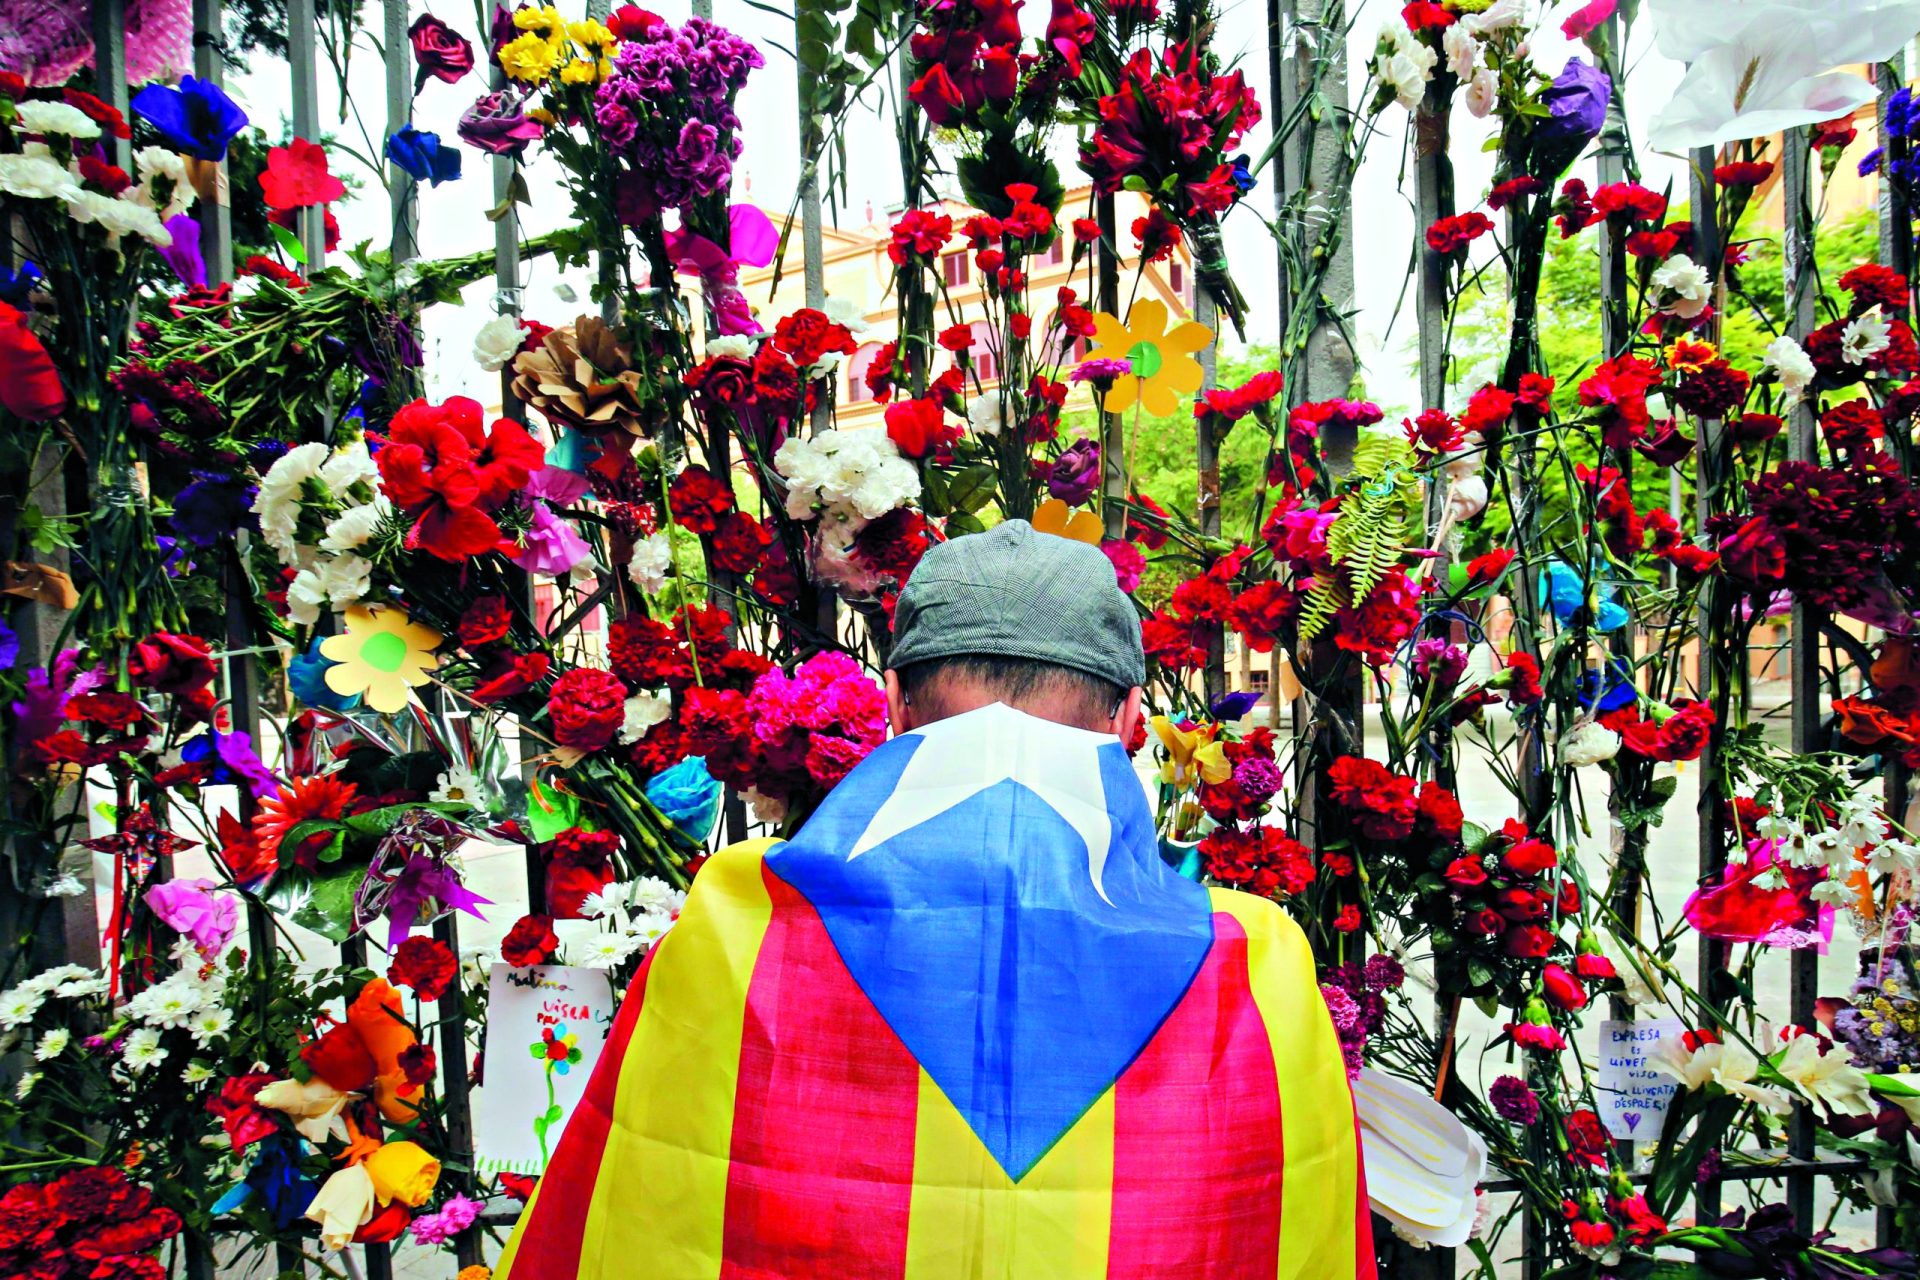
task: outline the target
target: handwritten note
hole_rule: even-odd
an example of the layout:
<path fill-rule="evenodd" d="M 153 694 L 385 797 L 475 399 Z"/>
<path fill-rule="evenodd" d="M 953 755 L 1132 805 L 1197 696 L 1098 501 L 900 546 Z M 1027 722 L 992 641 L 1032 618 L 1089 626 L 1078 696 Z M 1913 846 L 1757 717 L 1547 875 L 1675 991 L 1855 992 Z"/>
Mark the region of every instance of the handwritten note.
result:
<path fill-rule="evenodd" d="M 605 971 L 559 966 L 516 968 L 498 962 L 490 971 L 487 1037 L 483 1061 L 484 1086 L 474 1097 L 475 1159 L 479 1171 L 540 1174 L 546 1165 L 600 1057 L 614 1016 L 613 993 Z"/>
<path fill-rule="evenodd" d="M 1685 1029 L 1677 1019 L 1632 1022 L 1609 1020 L 1600 1023 L 1597 1073 L 1595 1088 L 1600 1114 L 1607 1130 L 1615 1138 L 1649 1140 L 1657 1137 L 1680 1082 L 1653 1064 L 1651 1058 L 1664 1041 L 1680 1038 Z"/>

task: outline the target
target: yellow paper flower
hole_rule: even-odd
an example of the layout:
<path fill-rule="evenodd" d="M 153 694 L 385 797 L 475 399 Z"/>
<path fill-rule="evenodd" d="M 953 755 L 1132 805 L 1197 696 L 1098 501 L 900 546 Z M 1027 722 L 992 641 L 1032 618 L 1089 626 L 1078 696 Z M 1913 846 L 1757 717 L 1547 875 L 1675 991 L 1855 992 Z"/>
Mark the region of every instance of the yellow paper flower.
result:
<path fill-rule="evenodd" d="M 1203 373 L 1193 354 L 1203 350 L 1215 335 L 1197 322 L 1183 321 L 1169 331 L 1167 305 L 1152 297 L 1134 303 L 1124 326 L 1112 314 L 1094 313 L 1095 343 L 1085 359 L 1126 359 L 1133 371 L 1117 378 L 1103 401 L 1109 412 L 1127 411 L 1137 401 L 1147 412 L 1159 417 L 1178 414 L 1182 397 L 1193 395 L 1202 387 Z"/>
<path fill-rule="evenodd" d="M 369 1175 L 377 1199 L 383 1205 L 397 1199 L 409 1207 L 418 1207 L 431 1197 L 441 1171 L 440 1162 L 414 1142 L 403 1140 L 387 1143 L 367 1158 L 362 1165 Z"/>
<path fill-rule="evenodd" d="M 372 1218 L 375 1195 L 374 1186 L 364 1162 L 335 1171 L 322 1186 L 309 1205 L 304 1216 L 319 1224 L 321 1244 L 326 1248 L 337 1251 L 346 1247 L 356 1232 Z"/>
<path fill-rule="evenodd" d="M 560 55 L 554 45 L 536 32 L 528 31 L 501 47 L 498 52 L 498 58 L 502 71 L 511 79 L 531 83 L 543 82 L 550 76 L 559 61 Z"/>
<path fill-rule="evenodd" d="M 1050 498 L 1037 505 L 1030 523 L 1036 531 L 1066 538 L 1098 546 L 1102 539 L 1103 526 L 1099 516 L 1090 511 L 1073 512 L 1063 500 Z"/>
<path fill-rule="evenodd" d="M 398 713 L 407 706 L 410 688 L 425 683 L 438 661 L 431 651 L 443 641 L 442 635 L 410 621 L 404 611 L 393 607 L 376 611 L 355 606 L 344 613 L 345 632 L 322 641 L 321 654 L 337 664 L 326 669 L 325 678 L 329 688 L 342 695 L 363 694 L 369 707 L 384 714 Z"/>
<path fill-rule="evenodd" d="M 1160 770 L 1161 781 L 1184 792 L 1202 781 L 1212 784 L 1224 782 L 1233 774 L 1232 766 L 1225 756 L 1224 745 L 1214 740 L 1219 727 L 1213 724 L 1199 725 L 1192 729 L 1182 729 L 1165 716 L 1157 716 L 1150 722 L 1168 755 Z"/>

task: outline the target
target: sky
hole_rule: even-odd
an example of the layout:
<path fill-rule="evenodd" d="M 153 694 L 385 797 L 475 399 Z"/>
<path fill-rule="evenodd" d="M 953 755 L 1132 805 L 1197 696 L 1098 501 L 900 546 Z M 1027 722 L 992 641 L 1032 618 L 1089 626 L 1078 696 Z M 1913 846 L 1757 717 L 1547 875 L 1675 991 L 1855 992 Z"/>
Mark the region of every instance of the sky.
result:
<path fill-rule="evenodd" d="M 1402 170 L 1409 113 L 1390 105 L 1356 179 L 1353 204 L 1358 346 L 1368 393 L 1393 414 L 1417 409 L 1418 390 L 1411 349 L 1414 324 L 1408 275 L 1415 235 L 1411 165 Z M 768 59 L 740 96 L 746 149 L 736 169 L 734 198 L 754 200 L 778 220 L 790 204 L 799 175 L 794 64 L 772 41 L 791 48 L 791 24 L 741 0 L 714 0 L 714 20 L 757 41 Z M 483 215 L 492 202 L 488 158 L 463 145 L 465 177 L 419 195 L 422 252 L 436 257 L 490 248 L 495 230 Z M 459 308 L 436 306 L 425 321 L 430 396 L 465 394 L 496 403 L 499 383 L 469 357 L 473 332 L 494 314 L 492 286 L 475 286 Z M 838 221 L 864 226 L 869 206 L 881 217 L 898 200 L 899 180 L 890 124 L 877 100 L 855 106 L 847 124 L 847 197 Z M 1264 183 L 1224 223 L 1232 274 L 1251 302 L 1249 342 L 1272 342 L 1276 330 L 1275 254 L 1261 217 L 1272 209 L 1272 190 Z M 363 48 L 350 62 L 346 114 L 330 68 L 320 68 L 322 128 L 365 153 L 384 135 L 385 91 L 381 62 L 363 36 Z M 1680 80 L 1681 67 L 1656 53 L 1643 21 L 1628 39 L 1625 103 L 1630 132 L 1637 138 Z M 1239 59 L 1266 107 L 1268 103 L 1265 0 L 1224 0 L 1215 48 L 1227 60 Z M 585 272 L 562 274 L 549 260 L 528 263 L 523 272 L 525 313 L 551 325 L 590 309 Z M 247 73 L 230 78 L 230 91 L 272 135 L 292 107 L 286 66 L 262 58 Z M 1452 149 L 1459 203 L 1466 209 L 1487 188 L 1493 157 L 1480 148 L 1489 127 L 1456 108 Z M 452 140 L 459 115 L 486 86 L 477 73 L 453 85 L 430 79 L 414 100 L 414 126 Z M 526 234 L 567 225 L 570 209 L 556 166 L 534 150 L 526 174 L 534 205 L 519 210 Z M 379 184 L 370 177 L 359 196 L 336 209 L 346 242 L 387 243 L 392 223 Z M 1358 97 L 1380 25 L 1400 7 L 1384 0 L 1358 2 L 1349 42 L 1351 92 Z M 1534 51 L 1537 64 L 1552 71 L 1583 49 L 1559 35 L 1558 19 L 1578 3 L 1552 5 Z M 1678 160 L 1641 151 L 1644 183 L 1685 191 L 1685 168 Z M 444 2 L 437 15 L 480 42 L 473 11 Z M 1030 27 L 1045 26 L 1046 0 L 1028 0 L 1023 17 Z M 1267 121 L 1244 144 L 1256 156 L 1267 146 Z M 669 20 L 685 19 L 685 5 L 653 4 Z M 571 17 L 585 0 L 557 0 Z M 341 156 L 335 167 L 359 168 L 357 160 Z M 1590 156 L 1573 171 L 1591 174 Z"/>

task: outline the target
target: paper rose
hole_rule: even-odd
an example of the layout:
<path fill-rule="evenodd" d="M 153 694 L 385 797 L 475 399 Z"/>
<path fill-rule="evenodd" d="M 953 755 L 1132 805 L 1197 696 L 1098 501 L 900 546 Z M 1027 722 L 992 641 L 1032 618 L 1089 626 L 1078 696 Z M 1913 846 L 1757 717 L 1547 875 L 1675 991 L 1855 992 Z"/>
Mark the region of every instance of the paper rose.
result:
<path fill-rule="evenodd" d="M 424 13 L 413 22 L 407 32 L 416 64 L 415 93 L 430 77 L 454 84 L 471 71 L 475 64 L 474 52 L 470 42 L 440 19 L 429 13 Z"/>

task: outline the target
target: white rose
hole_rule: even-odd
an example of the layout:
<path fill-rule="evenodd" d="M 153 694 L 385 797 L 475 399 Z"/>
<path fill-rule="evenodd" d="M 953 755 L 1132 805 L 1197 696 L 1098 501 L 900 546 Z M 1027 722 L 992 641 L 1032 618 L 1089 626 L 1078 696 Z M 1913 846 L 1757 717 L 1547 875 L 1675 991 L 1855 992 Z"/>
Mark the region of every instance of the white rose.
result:
<path fill-rule="evenodd" d="M 1458 25 L 1465 27 L 1474 34 L 1483 35 L 1519 25 L 1524 17 L 1524 0 L 1496 0 L 1488 8 L 1477 14 L 1464 15 Z"/>
<path fill-rule="evenodd" d="M 480 328 L 475 335 L 472 351 L 474 360 L 484 369 L 496 373 L 507 365 L 518 352 L 525 336 L 525 332 L 518 318 L 510 313 L 495 317 Z"/>
<path fill-rule="evenodd" d="M 668 533 L 661 531 L 637 542 L 627 567 L 627 573 L 631 581 L 645 593 L 650 595 L 660 592 L 673 565 L 673 557 Z"/>
<path fill-rule="evenodd" d="M 1470 519 L 1486 509 L 1489 499 L 1489 490 L 1486 482 L 1480 475 L 1471 475 L 1454 480 L 1448 485 L 1447 502 L 1450 514 L 1456 522 Z"/>
<path fill-rule="evenodd" d="M 1499 77 L 1491 68 L 1483 66 L 1475 70 L 1467 84 L 1463 96 L 1463 102 L 1470 114 L 1476 118 L 1485 118 L 1497 106 Z"/>
<path fill-rule="evenodd" d="M 20 100 L 15 103 L 16 116 L 23 131 L 43 135 L 62 135 L 81 140 L 97 139 L 101 136 L 101 125 L 85 113 L 65 102 L 41 100 Z"/>

